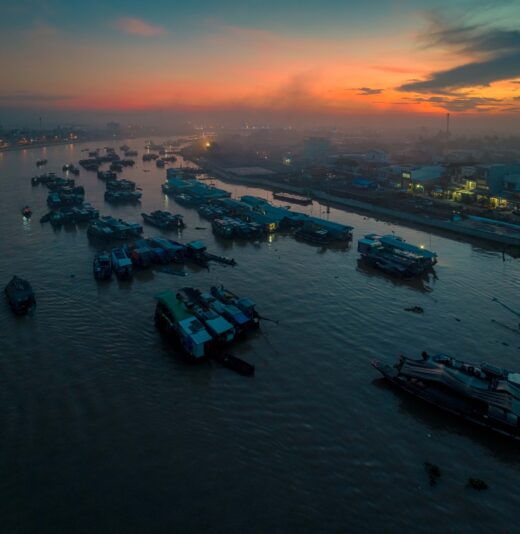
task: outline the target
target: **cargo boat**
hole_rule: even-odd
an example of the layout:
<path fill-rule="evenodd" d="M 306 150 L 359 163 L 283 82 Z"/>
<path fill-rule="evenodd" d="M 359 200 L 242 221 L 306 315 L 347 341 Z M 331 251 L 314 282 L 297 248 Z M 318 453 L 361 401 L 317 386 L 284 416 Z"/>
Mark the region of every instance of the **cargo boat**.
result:
<path fill-rule="evenodd" d="M 372 362 L 373 367 L 379 371 L 386 380 L 405 392 L 426 402 L 478 425 L 515 439 L 520 439 L 520 373 L 516 373 L 484 363 L 477 365 L 461 361 L 444 354 L 430 356 L 423 352 L 421 360 L 414 360 L 401 356 L 397 364 L 393 366 L 376 361 Z"/>
<path fill-rule="evenodd" d="M 14 313 L 18 315 L 23 315 L 29 312 L 36 304 L 35 295 L 29 282 L 14 275 L 10 282 L 6 286 L 4 290 L 5 293 L 11 308 Z"/>

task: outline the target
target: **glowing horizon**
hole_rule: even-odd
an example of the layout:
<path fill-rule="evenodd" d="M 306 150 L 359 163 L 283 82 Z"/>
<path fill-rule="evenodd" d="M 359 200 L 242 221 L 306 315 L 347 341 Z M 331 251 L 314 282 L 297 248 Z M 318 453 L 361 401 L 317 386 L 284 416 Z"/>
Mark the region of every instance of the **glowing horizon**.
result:
<path fill-rule="evenodd" d="M 251 6 L 238 9 L 231 3 L 223 2 L 218 17 L 205 0 L 196 6 L 172 9 L 162 2 L 144 8 L 134 1 L 97 10 L 97 2 L 72 7 L 60 0 L 51 0 L 46 10 L 35 19 L 32 0 L 27 0 L 16 8 L 6 8 L 0 41 L 3 50 L 10 50 L 0 60 L 3 75 L 0 84 L 0 107 L 54 110 L 113 111 L 165 110 L 202 111 L 238 109 L 324 113 L 337 115 L 360 114 L 415 113 L 442 114 L 447 112 L 512 115 L 520 112 L 520 33 L 517 29 L 520 9 L 506 2 L 497 2 L 491 11 L 488 4 L 459 2 L 457 11 L 448 2 L 440 2 L 438 8 L 450 14 L 443 19 L 428 11 L 428 3 L 421 0 L 399 3 L 378 0 L 367 7 L 335 2 L 267 2 L 262 10 Z"/>

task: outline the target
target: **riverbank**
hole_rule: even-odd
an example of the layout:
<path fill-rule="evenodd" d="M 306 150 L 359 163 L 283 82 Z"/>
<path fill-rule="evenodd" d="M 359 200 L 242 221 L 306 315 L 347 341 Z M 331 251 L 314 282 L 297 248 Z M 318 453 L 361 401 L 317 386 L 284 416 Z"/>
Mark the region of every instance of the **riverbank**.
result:
<path fill-rule="evenodd" d="M 200 161 L 195 160 L 194 163 L 199 164 L 222 181 L 277 190 L 282 189 L 302 195 L 310 195 L 314 199 L 325 204 L 344 209 L 348 208 L 354 211 L 364 214 L 376 215 L 417 226 L 457 235 L 461 237 L 474 239 L 498 246 L 504 251 L 505 247 L 513 256 L 518 256 L 520 252 L 520 233 L 510 229 L 486 223 L 469 220 L 453 221 L 424 216 L 388 208 L 357 200 L 343 197 L 338 197 L 316 189 L 310 190 L 286 184 L 281 184 L 267 178 L 255 177 L 238 177 L 226 170 L 215 166 L 206 160 Z"/>

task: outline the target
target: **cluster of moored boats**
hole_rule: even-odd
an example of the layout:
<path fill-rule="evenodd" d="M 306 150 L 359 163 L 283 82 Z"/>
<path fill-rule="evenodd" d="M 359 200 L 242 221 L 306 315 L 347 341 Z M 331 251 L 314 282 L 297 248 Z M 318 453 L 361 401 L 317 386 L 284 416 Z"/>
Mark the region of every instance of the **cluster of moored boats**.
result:
<path fill-rule="evenodd" d="M 214 255 L 208 252 L 205 244 L 199 240 L 189 242 L 185 244 L 174 241 L 162 236 L 152 236 L 154 237 L 136 239 L 131 244 L 114 247 L 110 253 L 103 251 L 96 255 L 93 262 L 93 272 L 96 279 L 103 280 L 111 279 L 112 271 L 119 278 L 131 278 L 135 269 L 144 269 L 154 266 L 162 266 L 173 263 L 180 264 L 192 262 L 200 266 L 207 267 L 210 261 L 220 262 L 221 263 L 235 265 L 234 260 Z M 111 270 L 100 269 L 100 262 L 107 255 L 111 256 Z M 184 272 L 168 271 L 172 274 L 185 274 Z M 113 257 L 116 250 L 117 257 Z"/>
<path fill-rule="evenodd" d="M 135 182 L 125 179 L 119 179 L 116 171 L 112 169 L 108 171 L 98 171 L 97 176 L 100 180 L 104 181 L 106 189 L 104 196 L 105 201 L 109 203 L 119 204 L 124 203 L 136 203 L 140 201 L 142 194 L 138 189 Z"/>
<path fill-rule="evenodd" d="M 256 310 L 255 302 L 248 298 L 241 298 L 222 286 L 213 286 L 207 293 L 198 289 L 186 287 L 176 292 L 171 290 L 160 293 L 156 297 L 157 303 L 155 315 L 156 325 L 166 333 L 172 335 L 186 353 L 195 358 L 201 358 L 223 349 L 240 336 L 259 326 L 260 316 Z"/>

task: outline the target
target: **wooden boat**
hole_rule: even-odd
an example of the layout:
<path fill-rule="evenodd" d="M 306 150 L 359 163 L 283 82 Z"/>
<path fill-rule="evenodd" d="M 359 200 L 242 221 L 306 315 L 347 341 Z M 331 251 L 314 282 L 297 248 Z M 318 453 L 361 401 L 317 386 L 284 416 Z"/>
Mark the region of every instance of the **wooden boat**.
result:
<path fill-rule="evenodd" d="M 223 366 L 232 370 L 244 376 L 253 376 L 255 372 L 255 366 L 233 355 L 228 353 L 222 354 L 217 353 L 212 357 Z"/>
<path fill-rule="evenodd" d="M 423 351 L 422 360 L 414 360 L 401 356 L 398 363 L 393 366 L 376 361 L 372 362 L 372 366 L 380 372 L 387 381 L 409 394 L 437 407 L 478 425 L 516 439 L 520 439 L 520 373 L 516 373 L 484 363 L 477 365 L 461 361 L 444 354 L 430 356 Z"/>
<path fill-rule="evenodd" d="M 30 310 L 36 305 L 35 295 L 29 282 L 14 275 L 10 282 L 5 287 L 4 291 L 9 302 L 11 308 L 14 313 L 20 315 L 26 314 Z"/>
<path fill-rule="evenodd" d="M 21 211 L 23 216 L 27 219 L 29 219 L 32 215 L 32 210 L 28 207 L 30 206 L 25 206 Z"/>
<path fill-rule="evenodd" d="M 159 228 L 168 230 L 175 229 L 181 229 L 186 226 L 183 220 L 183 216 L 179 214 L 172 214 L 166 211 L 156 210 L 149 214 L 143 213 L 141 214 L 145 222 L 151 225 Z"/>
<path fill-rule="evenodd" d="M 133 274 L 132 262 L 127 254 L 125 249 L 121 247 L 117 247 L 112 249 L 111 254 L 111 263 L 112 269 L 115 273 L 118 278 L 123 279 L 130 279 Z"/>
<path fill-rule="evenodd" d="M 293 203 L 303 205 L 308 205 L 312 204 L 312 199 L 304 196 L 292 193 L 284 192 L 273 192 L 273 198 L 279 200 Z"/>
<path fill-rule="evenodd" d="M 110 255 L 106 251 L 101 251 L 96 254 L 93 261 L 93 273 L 96 280 L 110 280 L 112 273 L 112 268 Z"/>

